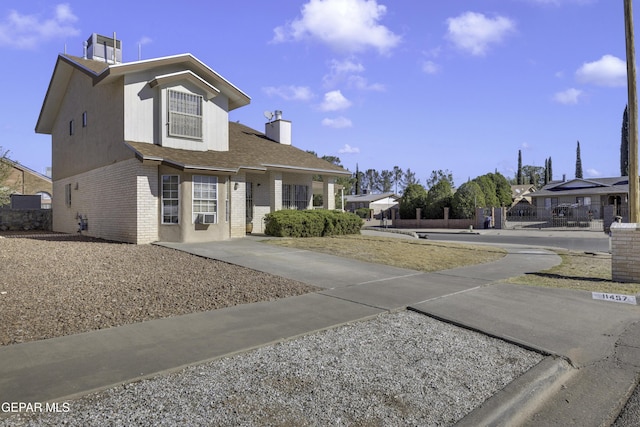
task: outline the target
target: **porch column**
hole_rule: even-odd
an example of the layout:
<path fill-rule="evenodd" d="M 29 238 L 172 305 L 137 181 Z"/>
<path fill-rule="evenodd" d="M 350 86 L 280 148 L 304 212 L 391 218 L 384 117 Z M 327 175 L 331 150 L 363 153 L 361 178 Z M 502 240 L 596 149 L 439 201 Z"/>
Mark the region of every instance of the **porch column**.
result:
<path fill-rule="evenodd" d="M 243 237 L 246 231 L 246 175 L 242 172 L 241 174 L 230 176 L 230 184 L 228 187 L 228 191 L 230 191 L 230 235 L 232 238 Z"/>
<path fill-rule="evenodd" d="M 270 188 L 270 212 L 282 210 L 282 174 L 278 172 L 269 172 Z"/>
<path fill-rule="evenodd" d="M 333 210 L 336 208 L 335 203 L 335 178 L 333 177 L 323 176 L 323 208 L 329 210 Z"/>

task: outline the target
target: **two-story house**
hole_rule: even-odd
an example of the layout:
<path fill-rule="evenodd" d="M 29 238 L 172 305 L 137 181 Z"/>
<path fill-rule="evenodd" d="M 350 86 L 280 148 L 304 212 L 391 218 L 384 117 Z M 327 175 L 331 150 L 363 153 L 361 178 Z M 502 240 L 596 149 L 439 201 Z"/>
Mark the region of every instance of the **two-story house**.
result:
<path fill-rule="evenodd" d="M 83 57 L 59 54 L 36 127 L 36 132 L 52 135 L 53 231 L 72 233 L 78 232 L 100 238 L 137 243 L 148 243 L 156 241 L 191 242 L 222 240 L 245 235 L 247 223 L 252 223 L 254 233 L 263 231 L 265 214 L 282 209 L 306 209 L 312 207 L 312 176 L 323 175 L 324 208 L 335 209 L 334 178 L 351 173 L 291 145 L 291 122 L 282 119 L 280 112 L 266 124 L 264 134 L 241 124 L 229 122 L 228 112 L 249 104 L 249 96 L 192 55 L 185 54 L 126 63 L 122 63 L 121 41 L 94 34 L 84 44 Z"/>

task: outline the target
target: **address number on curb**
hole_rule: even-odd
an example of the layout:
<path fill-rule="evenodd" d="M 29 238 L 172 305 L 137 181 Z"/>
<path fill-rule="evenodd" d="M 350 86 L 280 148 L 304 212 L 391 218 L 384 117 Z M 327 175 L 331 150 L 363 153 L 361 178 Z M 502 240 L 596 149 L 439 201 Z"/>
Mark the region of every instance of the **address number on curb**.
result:
<path fill-rule="evenodd" d="M 594 299 L 608 301 L 612 302 L 625 303 L 635 305 L 637 305 L 636 297 L 637 296 L 606 293 L 596 292 L 592 292 L 592 298 Z"/>

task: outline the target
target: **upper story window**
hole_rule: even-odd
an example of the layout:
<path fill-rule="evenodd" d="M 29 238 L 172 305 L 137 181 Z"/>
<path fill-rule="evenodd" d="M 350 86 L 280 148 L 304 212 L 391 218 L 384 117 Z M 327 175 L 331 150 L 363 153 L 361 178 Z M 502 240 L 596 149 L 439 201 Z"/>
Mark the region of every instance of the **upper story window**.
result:
<path fill-rule="evenodd" d="M 168 131 L 170 136 L 182 137 L 198 139 L 202 139 L 203 134 L 202 129 L 202 106 L 203 96 L 172 90 L 168 90 L 168 104 L 169 124 Z"/>

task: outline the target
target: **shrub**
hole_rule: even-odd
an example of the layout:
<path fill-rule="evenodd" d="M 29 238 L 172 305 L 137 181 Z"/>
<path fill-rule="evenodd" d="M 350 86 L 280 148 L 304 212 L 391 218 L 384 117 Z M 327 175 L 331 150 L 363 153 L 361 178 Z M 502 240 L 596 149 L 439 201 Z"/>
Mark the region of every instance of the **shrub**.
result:
<path fill-rule="evenodd" d="M 362 223 L 362 219 L 356 215 L 348 212 L 321 210 L 306 210 L 302 211 L 292 210 L 281 210 L 266 215 L 265 218 L 266 223 L 265 234 L 278 237 L 315 237 L 350 234 L 359 234 Z"/>
<path fill-rule="evenodd" d="M 370 209 L 368 208 L 358 208 L 357 210 L 356 208 L 355 214 L 357 215 L 361 218 L 365 219 L 369 218 L 370 214 Z"/>

